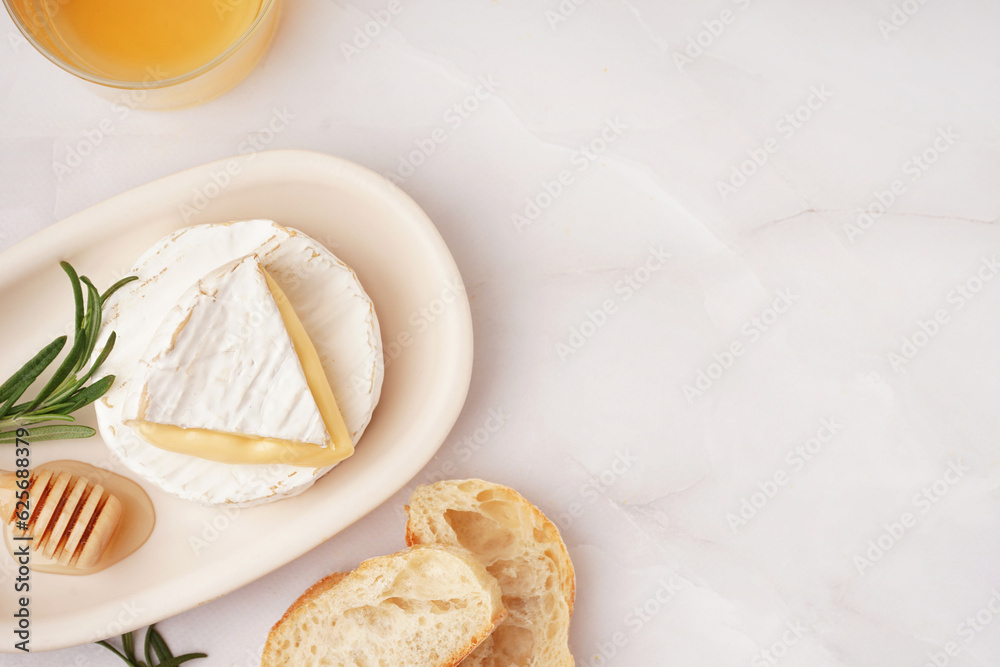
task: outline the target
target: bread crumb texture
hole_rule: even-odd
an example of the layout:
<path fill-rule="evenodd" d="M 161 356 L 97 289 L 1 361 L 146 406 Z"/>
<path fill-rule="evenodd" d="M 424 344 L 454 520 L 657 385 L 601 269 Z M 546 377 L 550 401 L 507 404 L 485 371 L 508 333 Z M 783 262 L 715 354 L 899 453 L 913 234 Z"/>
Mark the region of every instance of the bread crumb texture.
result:
<path fill-rule="evenodd" d="M 372 667 L 450 667 L 457 664 L 497 627 L 505 615 L 499 585 L 474 556 L 465 549 L 434 545 L 413 547 L 393 555 L 370 559 L 348 574 L 338 573 L 321 580 L 296 600 L 272 630 L 265 645 L 261 667 L 316 667 L 349 666 Z"/>
<path fill-rule="evenodd" d="M 575 664 L 568 646 L 568 630 L 575 598 L 575 575 L 568 552 L 556 526 L 537 508 L 511 488 L 477 479 L 448 480 L 418 487 L 414 492 L 408 508 L 407 543 L 411 545 L 443 544 L 461 546 L 472 552 L 501 585 L 504 606 L 509 610 L 506 620 L 462 663 L 463 667 L 563 667 Z"/>

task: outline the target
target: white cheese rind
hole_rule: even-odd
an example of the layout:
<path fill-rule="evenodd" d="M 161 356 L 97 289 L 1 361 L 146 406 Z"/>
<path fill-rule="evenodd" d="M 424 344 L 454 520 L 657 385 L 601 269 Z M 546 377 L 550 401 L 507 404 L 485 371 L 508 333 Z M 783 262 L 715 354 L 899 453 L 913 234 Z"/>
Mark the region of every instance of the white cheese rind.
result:
<path fill-rule="evenodd" d="M 209 504 L 251 505 L 301 493 L 327 470 L 281 465 L 243 465 L 223 464 L 160 449 L 143 441 L 124 422 L 122 408 L 137 374 L 138 363 L 160 323 L 185 292 L 202 277 L 226 263 L 254 253 L 287 296 L 315 346 L 352 439 L 356 444 L 369 422 L 382 388 L 383 362 L 380 334 L 374 307 L 353 271 L 320 243 L 302 233 L 263 219 L 182 229 L 160 240 L 140 257 L 130 274 L 140 277 L 117 292 L 106 304 L 102 338 L 114 329 L 120 335 L 113 352 L 100 371 L 116 375 L 115 384 L 96 405 L 99 428 L 106 443 L 128 468 L 169 492 L 183 498 Z"/>
<path fill-rule="evenodd" d="M 125 401 L 124 418 L 176 426 L 300 442 L 329 448 L 331 439 L 257 257 L 252 254 L 216 269 L 187 291 L 168 314 L 153 337 L 139 365 L 138 374 Z"/>

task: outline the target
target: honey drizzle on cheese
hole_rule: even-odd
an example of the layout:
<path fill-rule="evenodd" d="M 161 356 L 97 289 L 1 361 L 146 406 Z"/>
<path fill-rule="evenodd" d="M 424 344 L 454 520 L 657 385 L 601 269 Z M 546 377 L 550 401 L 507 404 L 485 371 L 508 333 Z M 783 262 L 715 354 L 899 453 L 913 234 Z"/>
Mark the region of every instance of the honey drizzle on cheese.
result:
<path fill-rule="evenodd" d="M 333 465 L 351 456 L 354 451 L 353 443 L 316 350 L 287 297 L 270 275 L 261 267 L 269 289 L 303 370 L 309 388 L 331 439 L 331 447 L 323 447 L 316 444 L 196 428 L 189 428 L 141 420 L 130 420 L 125 422 L 146 441 L 165 450 L 229 464 L 279 464 L 317 468 Z"/>

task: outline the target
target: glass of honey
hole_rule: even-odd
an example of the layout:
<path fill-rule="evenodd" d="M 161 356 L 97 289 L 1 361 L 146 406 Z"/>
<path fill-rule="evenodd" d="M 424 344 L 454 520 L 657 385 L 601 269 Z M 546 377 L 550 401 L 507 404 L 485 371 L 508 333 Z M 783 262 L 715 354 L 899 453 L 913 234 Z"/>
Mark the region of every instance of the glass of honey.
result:
<path fill-rule="evenodd" d="M 278 19 L 278 0 L 3 0 L 19 29 L 39 51 L 58 66 L 88 82 L 100 95 L 133 108 L 154 109 L 180 108 L 208 101 L 235 86 L 252 70 L 267 49 Z"/>

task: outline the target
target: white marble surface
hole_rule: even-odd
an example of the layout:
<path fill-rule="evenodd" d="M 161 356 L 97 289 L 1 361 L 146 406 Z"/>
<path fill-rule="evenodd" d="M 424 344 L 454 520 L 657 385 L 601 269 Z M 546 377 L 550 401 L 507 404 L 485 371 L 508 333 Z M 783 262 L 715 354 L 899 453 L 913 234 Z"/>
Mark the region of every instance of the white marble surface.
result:
<path fill-rule="evenodd" d="M 476 369 L 466 409 L 435 461 L 393 500 L 313 552 L 231 595 L 160 624 L 175 650 L 207 650 L 207 665 L 255 666 L 266 631 L 298 594 L 322 575 L 402 546 L 402 505 L 414 484 L 438 476 L 480 476 L 513 485 L 559 521 L 577 568 L 579 594 L 571 641 L 579 665 L 995 666 L 1000 663 L 1000 416 L 999 279 L 1000 85 L 999 6 L 984 0 L 953 3 L 904 1 L 667 3 L 654 0 L 410 1 L 368 45 L 347 59 L 342 48 L 386 1 L 290 0 L 267 61 L 237 90 L 205 106 L 179 112 L 118 114 L 19 41 L 6 15 L 0 21 L 0 249 L 115 193 L 187 167 L 247 150 L 248 140 L 266 148 L 304 148 L 338 154 L 396 178 L 440 227 L 466 278 L 476 327 Z M 0 665 L 114 665 L 114 658 L 95 646 L 27 657 L 0 656 Z M 108 119 L 111 124 L 69 174 L 57 168 Z M 402 161 L 430 141 L 413 174 Z"/>

